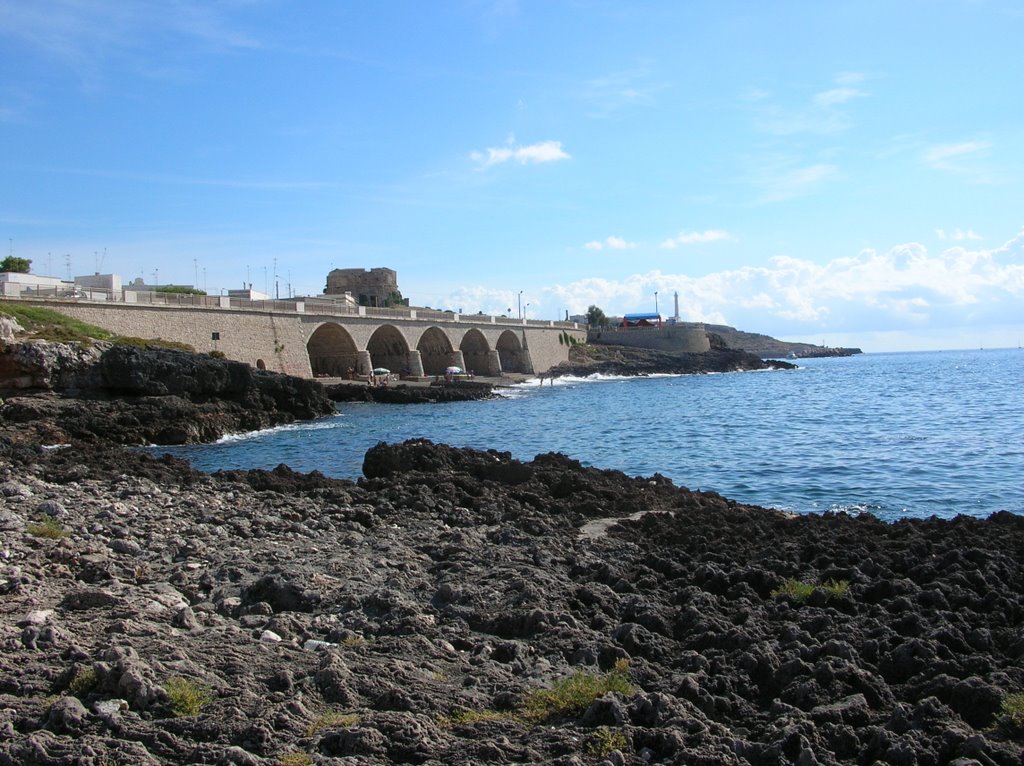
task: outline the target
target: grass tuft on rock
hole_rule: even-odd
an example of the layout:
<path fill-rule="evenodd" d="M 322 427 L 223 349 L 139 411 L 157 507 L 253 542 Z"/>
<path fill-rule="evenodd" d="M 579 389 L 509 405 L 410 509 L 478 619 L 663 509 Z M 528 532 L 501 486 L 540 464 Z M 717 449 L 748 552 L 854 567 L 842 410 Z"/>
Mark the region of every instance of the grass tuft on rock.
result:
<path fill-rule="evenodd" d="M 790 578 L 781 586 L 771 591 L 771 597 L 776 598 L 782 596 L 787 596 L 799 603 L 807 601 L 816 590 L 821 590 L 829 598 L 845 596 L 849 590 L 849 582 L 845 580 L 839 581 L 832 579 L 820 584 Z"/>
<path fill-rule="evenodd" d="M 592 702 L 610 692 L 617 692 L 627 697 L 634 693 L 634 688 L 629 679 L 628 670 L 628 661 L 619 660 L 613 669 L 606 673 L 598 674 L 580 671 L 555 683 L 552 688 L 535 690 L 528 695 L 520 712 L 525 721 L 537 723 L 577 716 L 583 713 Z"/>
<path fill-rule="evenodd" d="M 319 715 L 307 726 L 306 733 L 307 736 L 312 736 L 321 731 L 336 728 L 347 728 L 355 726 L 359 723 L 360 717 L 358 714 L 341 712 L 336 710 L 327 710 Z"/>
<path fill-rule="evenodd" d="M 56 519 L 45 513 L 40 521 L 27 524 L 26 531 L 31 535 L 35 537 L 50 539 L 60 539 L 69 537 L 70 533 Z"/>
<path fill-rule="evenodd" d="M 999 713 L 997 717 L 997 723 L 1003 728 L 1012 732 L 1019 732 L 1024 730 L 1024 693 L 1013 693 L 1006 696 L 1002 701 Z"/>
<path fill-rule="evenodd" d="M 170 700 L 174 717 L 190 717 L 199 715 L 203 708 L 213 700 L 213 695 L 209 688 L 190 679 L 179 677 L 171 677 L 163 686 Z"/>
<path fill-rule="evenodd" d="M 622 751 L 627 747 L 628 743 L 625 734 L 621 731 L 605 727 L 601 727 L 594 732 L 587 742 L 587 750 L 590 755 L 602 758 L 608 755 L 614 751 Z"/>
<path fill-rule="evenodd" d="M 93 668 L 85 668 L 77 672 L 69 684 L 69 688 L 76 696 L 80 696 L 89 692 L 95 687 L 98 681 L 98 676 L 96 672 Z"/>

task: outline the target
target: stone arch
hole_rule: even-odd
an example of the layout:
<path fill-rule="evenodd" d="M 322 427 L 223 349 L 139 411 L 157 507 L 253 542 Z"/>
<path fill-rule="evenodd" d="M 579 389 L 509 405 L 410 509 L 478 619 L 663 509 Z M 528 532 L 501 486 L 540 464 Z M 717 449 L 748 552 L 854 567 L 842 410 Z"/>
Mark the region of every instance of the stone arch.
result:
<path fill-rule="evenodd" d="M 499 336 L 496 346 L 500 361 L 501 369 L 505 372 L 510 372 L 528 374 L 533 372 L 528 353 L 521 342 L 518 335 L 513 330 L 506 330 Z"/>
<path fill-rule="evenodd" d="M 320 326 L 311 336 L 307 344 L 307 352 L 309 356 L 311 369 L 314 376 L 345 377 L 349 369 L 356 369 L 358 365 L 358 349 L 349 332 L 338 324 L 329 322 Z"/>
<path fill-rule="evenodd" d="M 407 341 L 399 329 L 392 325 L 385 324 L 377 328 L 371 336 L 367 344 L 367 351 L 369 352 L 372 368 L 384 367 L 394 372 L 398 372 L 410 368 L 409 349 Z"/>
<path fill-rule="evenodd" d="M 443 375 L 447 367 L 454 363 L 453 356 L 453 346 L 447 334 L 438 327 L 429 327 L 422 334 L 417 344 L 417 349 L 421 356 L 423 371 L 425 375 Z"/>
<path fill-rule="evenodd" d="M 501 375 L 501 369 L 493 369 L 497 360 L 493 358 L 485 336 L 480 330 L 473 328 L 466 332 L 460 344 L 460 348 L 467 370 L 476 374 L 493 375 Z"/>

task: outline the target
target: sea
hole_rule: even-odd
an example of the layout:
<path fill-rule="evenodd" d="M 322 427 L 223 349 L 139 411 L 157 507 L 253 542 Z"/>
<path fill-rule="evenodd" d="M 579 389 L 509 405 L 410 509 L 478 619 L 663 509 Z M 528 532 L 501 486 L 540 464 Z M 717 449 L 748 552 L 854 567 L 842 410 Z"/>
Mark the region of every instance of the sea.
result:
<path fill-rule="evenodd" d="M 333 477 L 357 479 L 366 450 L 378 443 L 420 438 L 457 446 L 506 451 L 522 461 L 547 452 L 561 452 L 587 465 L 646 477 L 657 473 L 693 490 L 713 491 L 740 502 L 799 513 L 868 512 L 888 521 L 906 517 L 986 516 L 1001 510 L 1024 515 L 1024 349 L 981 350 L 903 353 L 871 353 L 847 357 L 798 360 L 798 369 L 697 375 L 570 378 L 529 382 L 503 390 L 501 399 L 445 404 L 388 405 L 365 403 L 339 404 L 334 417 L 226 438 L 215 444 L 153 449 L 188 459 L 198 469 L 273 468 L 283 463 L 300 472 L 316 470 Z"/>

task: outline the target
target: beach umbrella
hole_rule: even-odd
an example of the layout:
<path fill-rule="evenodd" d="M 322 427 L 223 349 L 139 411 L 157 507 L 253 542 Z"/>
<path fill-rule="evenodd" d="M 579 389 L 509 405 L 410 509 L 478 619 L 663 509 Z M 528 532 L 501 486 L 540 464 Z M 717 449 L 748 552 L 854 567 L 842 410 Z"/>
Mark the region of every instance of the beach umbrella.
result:
<path fill-rule="evenodd" d="M 390 370 L 382 367 L 378 367 L 373 369 L 373 375 L 385 375 L 390 374 Z"/>
<path fill-rule="evenodd" d="M 455 366 L 450 366 L 446 368 L 446 374 L 461 374 L 463 371 L 461 367 Z"/>

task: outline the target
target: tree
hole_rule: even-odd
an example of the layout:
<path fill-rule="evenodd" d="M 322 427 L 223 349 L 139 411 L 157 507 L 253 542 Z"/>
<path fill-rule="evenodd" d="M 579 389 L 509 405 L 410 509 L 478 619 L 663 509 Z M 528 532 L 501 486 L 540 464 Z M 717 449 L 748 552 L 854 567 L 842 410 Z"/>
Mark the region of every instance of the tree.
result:
<path fill-rule="evenodd" d="M 32 261 L 31 260 L 13 256 L 9 256 L 0 261 L 0 272 L 29 273 Z"/>
<path fill-rule="evenodd" d="M 400 291 L 396 289 L 389 294 L 385 299 L 384 304 L 385 307 L 400 306 L 406 306 L 410 303 L 408 299 L 404 299 Z"/>
<path fill-rule="evenodd" d="M 586 313 L 588 325 L 591 327 L 605 327 L 608 323 L 607 318 L 602 309 L 595 305 L 590 305 Z"/>

